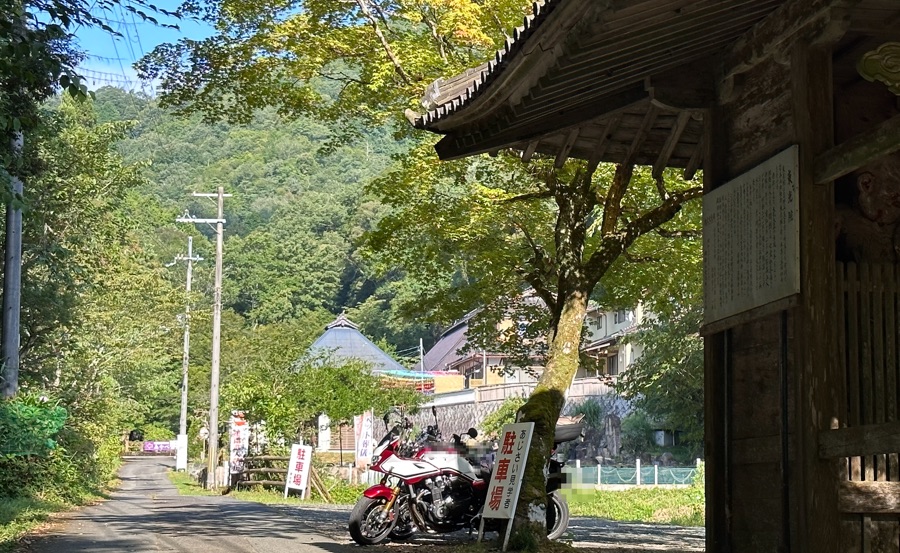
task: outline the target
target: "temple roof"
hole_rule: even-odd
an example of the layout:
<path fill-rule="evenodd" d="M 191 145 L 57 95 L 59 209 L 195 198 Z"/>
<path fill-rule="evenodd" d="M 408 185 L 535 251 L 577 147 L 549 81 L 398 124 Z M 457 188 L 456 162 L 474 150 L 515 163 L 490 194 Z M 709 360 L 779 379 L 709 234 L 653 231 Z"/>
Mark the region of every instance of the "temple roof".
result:
<path fill-rule="evenodd" d="M 691 178 L 703 160 L 704 110 L 716 103 L 717 84 L 778 53 L 782 39 L 808 28 L 820 28 L 848 15 L 836 9 L 853 3 L 851 27 L 888 30 L 896 13 L 895 0 L 548 0 L 534 4 L 534 13 L 492 61 L 448 79 L 435 81 L 423 99 L 425 114 L 406 114 L 416 127 L 447 135 L 435 147 L 441 158 L 448 159 L 507 148 L 520 150 L 527 161 L 535 152 L 556 155 L 559 164 L 570 156 L 597 162 L 634 163 L 653 166 L 657 175 L 665 167 L 685 168 L 685 176 Z"/>
<path fill-rule="evenodd" d="M 317 351 L 321 352 L 325 351 L 330 352 L 338 359 L 353 359 L 360 360 L 370 363 L 374 372 L 395 371 L 406 371 L 405 367 L 392 358 L 359 331 L 358 326 L 348 319 L 345 315 L 341 314 L 333 322 L 326 326 L 326 330 L 309 348 L 311 352 Z"/>

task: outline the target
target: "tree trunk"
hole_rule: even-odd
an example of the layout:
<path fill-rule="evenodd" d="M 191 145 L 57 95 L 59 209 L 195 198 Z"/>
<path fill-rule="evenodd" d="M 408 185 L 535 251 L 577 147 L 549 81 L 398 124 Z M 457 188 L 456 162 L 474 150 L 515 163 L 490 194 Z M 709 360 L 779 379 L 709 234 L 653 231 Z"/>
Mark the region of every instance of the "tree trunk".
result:
<path fill-rule="evenodd" d="M 525 476 L 519 496 L 510 544 L 511 549 L 530 549 L 532 544 L 539 543 L 546 539 L 547 479 L 547 463 L 552 449 L 556 424 L 564 404 L 566 391 L 572 382 L 579 365 L 579 353 L 582 327 L 587 308 L 588 294 L 585 290 L 577 290 L 567 295 L 556 327 L 550 334 L 551 338 L 546 366 L 532 394 L 517 415 L 518 422 L 535 422 L 535 427 L 525 469 Z"/>

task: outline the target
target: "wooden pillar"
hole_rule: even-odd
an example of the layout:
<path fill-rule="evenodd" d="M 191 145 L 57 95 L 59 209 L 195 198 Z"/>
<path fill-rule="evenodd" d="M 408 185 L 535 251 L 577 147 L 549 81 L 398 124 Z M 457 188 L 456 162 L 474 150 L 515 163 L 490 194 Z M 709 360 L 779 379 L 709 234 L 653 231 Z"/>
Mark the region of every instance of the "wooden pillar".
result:
<path fill-rule="evenodd" d="M 730 330 L 706 335 L 704 342 L 704 407 L 705 441 L 704 445 L 706 506 L 706 552 L 726 553 L 731 551 L 731 532 L 730 521 L 731 499 L 729 475 L 730 463 L 729 455 L 730 403 L 727 396 L 730 389 L 730 354 L 727 350 L 727 335 Z M 727 139 L 720 107 L 706 110 L 704 116 L 706 129 L 703 179 L 704 193 L 708 193 L 727 181 Z"/>
<path fill-rule="evenodd" d="M 839 403 L 840 380 L 834 301 L 835 294 L 834 201 L 833 183 L 814 184 L 814 160 L 816 155 L 828 149 L 833 144 L 832 57 L 830 47 L 810 45 L 801 41 L 792 46 L 791 73 L 795 140 L 800 146 L 799 180 L 801 296 L 800 305 L 794 310 L 794 419 L 792 423 L 796 453 L 791 485 L 795 492 L 795 512 L 791 532 L 791 548 L 793 552 L 824 553 L 839 551 L 839 514 L 837 510 L 838 468 L 836 461 L 820 460 L 818 454 L 818 432 L 837 423 Z"/>

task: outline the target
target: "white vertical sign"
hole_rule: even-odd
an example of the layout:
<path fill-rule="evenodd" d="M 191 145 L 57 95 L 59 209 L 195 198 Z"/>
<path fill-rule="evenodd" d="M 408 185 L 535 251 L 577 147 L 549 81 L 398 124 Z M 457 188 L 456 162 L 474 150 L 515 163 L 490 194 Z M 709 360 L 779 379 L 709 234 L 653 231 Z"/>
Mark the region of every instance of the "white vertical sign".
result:
<path fill-rule="evenodd" d="M 304 498 L 306 490 L 308 486 L 310 468 L 312 461 L 312 447 L 293 443 L 290 457 L 284 493 L 286 498 L 289 489 L 299 489 L 301 492 L 301 498 Z"/>
<path fill-rule="evenodd" d="M 364 468 L 368 465 L 373 454 L 373 412 L 367 411 L 361 415 L 354 416 L 355 452 L 357 468 Z"/>
<path fill-rule="evenodd" d="M 515 513 L 516 505 L 523 478 L 534 427 L 534 422 L 523 423 L 507 424 L 502 429 L 499 448 L 497 452 L 484 506 L 482 512 L 482 518 L 479 539 L 483 533 L 484 518 L 510 519 L 503 546 L 504 552 L 506 547 L 510 528 Z"/>
<path fill-rule="evenodd" d="M 230 419 L 229 440 L 229 449 L 230 453 L 229 458 L 230 474 L 238 474 L 244 471 L 244 459 L 248 452 L 249 438 L 249 426 L 242 411 L 234 411 Z"/>
<path fill-rule="evenodd" d="M 330 450 L 331 436 L 330 418 L 324 413 L 318 417 L 318 444 L 317 451 L 326 452 Z"/>

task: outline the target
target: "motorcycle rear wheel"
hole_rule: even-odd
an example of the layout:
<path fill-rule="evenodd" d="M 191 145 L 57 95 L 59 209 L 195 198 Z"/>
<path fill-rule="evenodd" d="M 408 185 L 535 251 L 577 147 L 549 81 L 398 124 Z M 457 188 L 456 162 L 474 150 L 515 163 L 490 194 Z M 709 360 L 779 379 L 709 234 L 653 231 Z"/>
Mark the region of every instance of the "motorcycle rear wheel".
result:
<path fill-rule="evenodd" d="M 361 497 L 350 514 L 349 531 L 353 540 L 360 545 L 375 545 L 385 540 L 393 529 L 396 523 L 395 513 L 393 509 L 385 518 L 383 509 L 386 502 L 386 498 L 373 498 Z"/>
<path fill-rule="evenodd" d="M 563 536 L 568 527 L 569 521 L 569 507 L 567 501 L 558 490 L 549 494 L 547 524 L 548 533 L 547 538 L 550 540 L 555 540 Z"/>

